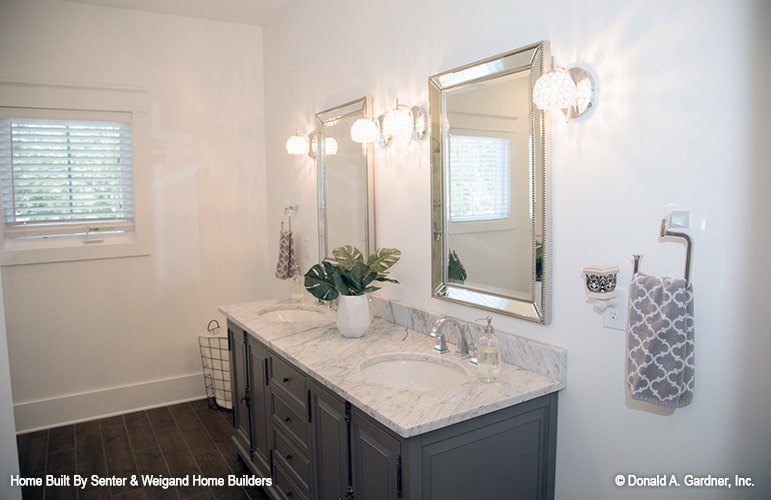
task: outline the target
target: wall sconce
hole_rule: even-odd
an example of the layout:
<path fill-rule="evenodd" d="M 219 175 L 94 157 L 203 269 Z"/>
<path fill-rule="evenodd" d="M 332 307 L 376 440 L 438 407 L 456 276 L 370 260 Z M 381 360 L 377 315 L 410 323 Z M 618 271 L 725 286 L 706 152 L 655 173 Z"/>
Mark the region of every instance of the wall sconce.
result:
<path fill-rule="evenodd" d="M 400 105 L 397 98 L 395 102 L 395 107 L 391 110 L 385 113 L 382 123 L 382 132 L 386 135 L 403 139 L 407 141 L 411 140 L 412 132 L 414 128 L 414 120 L 411 108 L 404 105 Z"/>
<path fill-rule="evenodd" d="M 296 132 L 295 135 L 289 137 L 286 143 L 286 150 L 288 154 L 298 156 L 306 155 L 311 158 L 317 157 L 317 148 L 316 133 L 310 133 L 306 136 L 300 135 Z M 332 137 L 324 137 L 324 154 L 329 156 L 337 154 L 338 148 L 338 142 Z"/>
<path fill-rule="evenodd" d="M 409 107 L 404 105 L 400 105 L 397 98 L 394 109 L 393 109 L 382 115 L 382 131 L 385 136 L 390 137 L 397 137 L 402 139 L 407 142 L 421 139 L 424 135 L 427 129 L 427 117 L 423 110 L 418 106 Z"/>
<path fill-rule="evenodd" d="M 288 154 L 299 156 L 307 154 L 310 157 L 315 157 L 315 152 L 312 148 L 312 145 L 315 145 L 313 134 L 303 135 L 299 135 L 296 130 L 295 135 L 290 136 L 286 142 L 285 146 Z"/>
<path fill-rule="evenodd" d="M 354 122 L 350 130 L 351 139 L 355 142 L 363 144 L 368 144 L 377 142 L 380 135 L 380 128 L 375 120 L 371 118 L 360 118 Z"/>
<path fill-rule="evenodd" d="M 556 67 L 551 71 L 543 74 L 534 85 L 533 94 L 533 103 L 541 110 L 561 109 L 565 115 L 567 122 L 572 118 L 577 118 L 585 114 L 593 106 L 594 82 L 590 74 L 581 68 L 575 67 L 567 69 L 562 67 Z"/>
<path fill-rule="evenodd" d="M 353 141 L 364 144 L 373 143 L 380 147 L 388 145 L 395 136 L 407 142 L 423 138 L 427 129 L 427 117 L 423 109 L 418 106 L 411 107 L 399 104 L 397 99 L 394 108 L 374 119 L 370 118 L 363 118 L 355 121 L 351 129 L 351 137 Z"/>

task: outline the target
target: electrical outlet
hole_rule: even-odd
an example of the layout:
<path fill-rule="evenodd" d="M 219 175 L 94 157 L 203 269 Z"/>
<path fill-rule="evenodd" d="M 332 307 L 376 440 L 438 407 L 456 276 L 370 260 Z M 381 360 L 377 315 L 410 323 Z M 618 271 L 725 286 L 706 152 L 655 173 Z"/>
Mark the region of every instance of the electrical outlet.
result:
<path fill-rule="evenodd" d="M 627 289 L 616 287 L 617 296 L 615 302 L 615 306 L 606 308 L 603 314 L 603 327 L 608 328 L 615 329 L 623 331 L 627 331 L 628 313 L 628 293 Z"/>

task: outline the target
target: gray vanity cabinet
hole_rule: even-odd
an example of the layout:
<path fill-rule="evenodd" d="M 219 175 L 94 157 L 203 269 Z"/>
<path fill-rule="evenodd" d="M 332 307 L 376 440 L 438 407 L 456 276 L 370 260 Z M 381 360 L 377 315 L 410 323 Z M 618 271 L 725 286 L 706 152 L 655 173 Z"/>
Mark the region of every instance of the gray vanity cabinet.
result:
<path fill-rule="evenodd" d="M 290 363 L 270 352 L 269 363 L 269 376 L 270 400 L 273 446 L 272 460 L 275 484 L 270 493 L 283 499 L 299 499 L 312 498 L 311 491 L 312 465 L 311 459 L 312 441 L 312 431 L 309 401 L 308 381 L 305 375 Z"/>
<path fill-rule="evenodd" d="M 268 348 L 234 323 L 228 322 L 228 330 L 230 354 L 232 399 L 234 404 L 233 411 L 234 441 L 240 455 L 251 462 L 258 473 L 265 477 L 271 477 L 270 456 L 271 445 L 268 432 L 269 414 L 267 378 Z"/>
<path fill-rule="evenodd" d="M 246 340 L 245 333 L 228 323 L 228 344 L 230 353 L 231 387 L 233 398 L 233 414 L 234 440 L 239 447 L 248 451 L 252 449 L 249 409 L 250 411 L 248 392 L 245 384 L 247 379 L 246 346 Z"/>
<path fill-rule="evenodd" d="M 311 408 L 313 441 L 314 445 L 313 458 L 314 465 L 313 472 L 314 497 L 320 499 L 346 499 L 349 491 L 350 478 L 348 437 L 351 412 L 351 405 L 311 380 L 309 384 Z"/>
<path fill-rule="evenodd" d="M 313 424 L 314 462 L 314 499 L 337 499 L 356 498 L 374 500 L 400 498 L 401 444 L 399 438 L 347 402 L 311 380 L 309 384 Z"/>
<path fill-rule="evenodd" d="M 506 498 L 534 500 L 553 500 L 556 440 L 557 393 L 550 394 L 409 438 L 401 437 L 358 408 L 323 386 L 292 363 L 274 353 L 266 346 L 229 321 L 228 328 L 231 350 L 231 375 L 234 405 L 234 440 L 238 452 L 253 473 L 273 480 L 273 485 L 264 490 L 273 499 L 360 500 Z"/>
<path fill-rule="evenodd" d="M 402 470 L 401 455 L 402 451 L 401 440 L 398 436 L 370 418 L 361 412 L 354 409 L 351 419 L 351 459 L 353 478 L 353 488 L 356 498 L 379 500 L 402 498 Z"/>
<path fill-rule="evenodd" d="M 553 393 L 526 402 L 415 437 L 407 441 L 407 450 L 403 450 L 405 498 L 437 499 L 500 498 L 547 500 L 554 499 L 554 477 L 556 450 L 557 394 Z"/>

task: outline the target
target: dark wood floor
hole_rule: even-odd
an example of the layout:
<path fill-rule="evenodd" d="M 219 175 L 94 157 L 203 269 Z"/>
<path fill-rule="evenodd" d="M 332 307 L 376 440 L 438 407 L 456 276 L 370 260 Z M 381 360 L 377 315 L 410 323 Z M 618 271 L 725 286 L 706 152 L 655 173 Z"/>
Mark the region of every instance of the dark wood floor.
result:
<path fill-rule="evenodd" d="M 71 486 L 32 486 L 23 488 L 23 499 L 189 499 L 268 499 L 262 489 L 253 487 L 227 486 L 230 476 L 237 478 L 250 474 L 243 463 L 237 457 L 231 439 L 231 412 L 209 408 L 207 400 L 203 400 L 185 403 L 23 434 L 17 437 L 21 477 L 64 478 Z M 168 487 L 141 487 L 142 474 L 175 478 L 190 477 L 190 486 Z M 97 486 L 90 484 L 84 489 L 75 488 L 73 484 L 75 474 L 86 477 L 91 484 L 92 476 L 128 478 L 125 486 Z M 192 476 L 208 478 L 224 478 L 225 486 L 192 487 Z M 139 480 L 140 486 L 130 486 L 132 474 Z"/>

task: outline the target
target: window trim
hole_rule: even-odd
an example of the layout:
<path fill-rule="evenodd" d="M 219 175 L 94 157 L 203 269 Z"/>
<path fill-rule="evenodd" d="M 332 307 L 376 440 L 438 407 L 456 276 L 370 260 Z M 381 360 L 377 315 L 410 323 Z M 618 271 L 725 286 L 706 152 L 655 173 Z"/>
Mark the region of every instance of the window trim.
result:
<path fill-rule="evenodd" d="M 147 115 L 148 99 L 148 90 L 125 87 L 102 87 L 74 84 L 58 84 L 16 81 L 0 81 L 0 108 L 31 108 L 43 110 L 60 110 L 64 112 L 107 112 L 130 113 L 132 122 L 134 195 L 135 200 L 134 231 L 125 234 L 86 243 L 81 238 L 60 238 L 16 240 L 4 237 L 0 230 L 0 266 L 6 266 L 151 255 L 152 245 L 152 230 L 150 176 L 147 141 L 149 122 Z"/>

